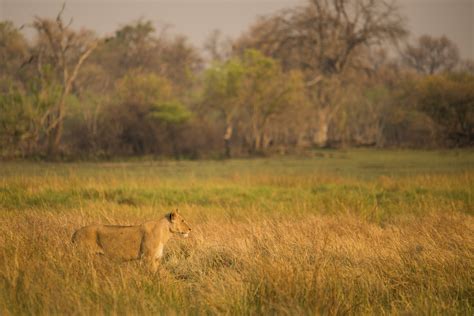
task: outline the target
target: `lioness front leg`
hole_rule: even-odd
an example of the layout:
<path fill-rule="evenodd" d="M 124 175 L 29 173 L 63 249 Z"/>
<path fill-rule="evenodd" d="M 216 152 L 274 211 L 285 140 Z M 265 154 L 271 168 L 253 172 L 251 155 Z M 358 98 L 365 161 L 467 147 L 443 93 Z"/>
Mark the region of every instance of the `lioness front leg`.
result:
<path fill-rule="evenodd" d="M 158 248 L 154 249 L 151 251 L 147 251 L 147 254 L 146 259 L 148 263 L 150 270 L 154 273 L 157 271 L 160 264 L 160 260 L 162 256 L 163 252 L 163 248 L 162 244 L 159 244 Z"/>
<path fill-rule="evenodd" d="M 152 273 L 154 273 L 158 270 L 159 264 L 159 258 L 161 257 L 162 249 L 161 251 L 157 251 L 156 247 L 154 247 L 151 245 L 144 244 L 142 250 L 142 257 L 146 263 L 149 269 Z"/>
<path fill-rule="evenodd" d="M 159 265 L 159 260 L 158 260 L 154 258 L 150 258 L 149 261 L 149 268 L 152 273 L 156 273 L 158 269 Z"/>
<path fill-rule="evenodd" d="M 148 251 L 146 251 L 142 253 L 142 257 L 141 258 L 145 264 L 148 270 L 153 273 L 157 272 L 159 265 L 159 263 L 154 256 L 152 252 Z"/>

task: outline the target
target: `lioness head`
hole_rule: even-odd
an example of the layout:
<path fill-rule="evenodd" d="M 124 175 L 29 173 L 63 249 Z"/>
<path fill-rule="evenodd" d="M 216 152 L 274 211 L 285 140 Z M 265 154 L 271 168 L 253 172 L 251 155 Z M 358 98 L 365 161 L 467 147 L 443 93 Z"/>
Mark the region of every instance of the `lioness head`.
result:
<path fill-rule="evenodd" d="M 171 224 L 170 227 L 170 231 L 173 233 L 180 234 L 181 236 L 185 238 L 189 236 L 189 233 L 191 230 L 190 226 L 189 226 L 184 218 L 178 213 L 178 209 L 175 209 L 177 210 L 171 212 L 169 215 L 169 219 Z"/>

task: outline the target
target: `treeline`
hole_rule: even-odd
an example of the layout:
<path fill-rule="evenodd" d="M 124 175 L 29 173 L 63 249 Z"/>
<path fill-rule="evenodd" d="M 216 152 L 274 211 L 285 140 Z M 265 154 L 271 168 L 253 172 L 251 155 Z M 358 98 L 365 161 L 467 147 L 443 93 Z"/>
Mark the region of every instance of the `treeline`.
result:
<path fill-rule="evenodd" d="M 182 36 L 172 36 L 164 30 L 157 30 L 150 21 L 141 20 L 122 27 L 111 37 L 103 38 L 88 30 L 76 30 L 62 18 L 62 9 L 56 19 L 36 18 L 28 27 L 35 29 L 35 39 L 29 42 L 17 27 L 7 20 L 0 23 L 0 155 L 4 158 L 26 157 L 61 158 L 108 158 L 116 156 L 149 155 L 185 158 L 246 156 L 273 153 L 300 153 L 315 147 L 373 146 L 382 147 L 458 147 L 474 145 L 474 62 L 461 60 L 456 45 L 445 37 L 422 36 L 414 43 L 406 43 L 408 32 L 396 6 L 382 0 L 310 0 L 305 6 L 291 8 L 260 19 L 236 40 L 223 39 L 217 31 L 210 34 L 203 51 L 196 49 Z"/>

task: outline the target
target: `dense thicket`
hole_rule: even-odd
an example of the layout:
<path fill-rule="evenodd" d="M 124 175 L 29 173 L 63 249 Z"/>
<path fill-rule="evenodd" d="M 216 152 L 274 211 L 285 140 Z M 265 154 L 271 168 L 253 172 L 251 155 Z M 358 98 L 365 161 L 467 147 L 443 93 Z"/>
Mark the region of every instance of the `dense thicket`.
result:
<path fill-rule="evenodd" d="M 136 155 L 150 155 L 194 158 L 205 157 L 224 157 L 273 153 L 301 152 L 314 147 L 366 146 L 393 147 L 471 146 L 474 142 L 474 75 L 471 61 L 461 61 L 456 45 L 445 37 L 435 38 L 425 35 L 412 44 L 404 44 L 408 32 L 397 8 L 385 1 L 310 0 L 305 6 L 288 9 L 260 19 L 236 40 L 222 40 L 217 31 L 211 34 L 203 52 L 190 45 L 184 36 L 171 36 L 164 30 L 157 30 L 150 21 L 138 21 L 122 27 L 111 37 L 102 38 L 87 30 L 77 31 L 63 21 L 61 11 L 55 20 L 36 18 L 29 27 L 36 31 L 35 40 L 27 41 L 21 31 L 8 21 L 0 22 L 0 156 L 5 157 L 105 157 Z M 403 48 L 396 57 L 390 47 L 394 43 Z"/>

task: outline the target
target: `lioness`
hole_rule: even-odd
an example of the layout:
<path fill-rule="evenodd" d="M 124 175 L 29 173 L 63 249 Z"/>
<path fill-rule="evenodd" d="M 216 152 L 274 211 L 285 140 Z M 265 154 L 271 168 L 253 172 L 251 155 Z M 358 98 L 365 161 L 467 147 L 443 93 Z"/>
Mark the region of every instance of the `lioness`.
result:
<path fill-rule="evenodd" d="M 142 259 L 146 260 L 152 272 L 156 272 L 158 265 L 158 261 L 162 256 L 163 252 L 163 248 L 166 243 L 173 234 L 178 234 L 186 238 L 191 230 L 184 218 L 180 215 L 176 209 L 159 220 L 155 221 L 149 221 L 137 226 L 99 225 L 91 225 L 83 227 L 74 232 L 71 242 L 83 245 L 90 251 L 94 253 L 101 254 L 124 260 Z"/>

